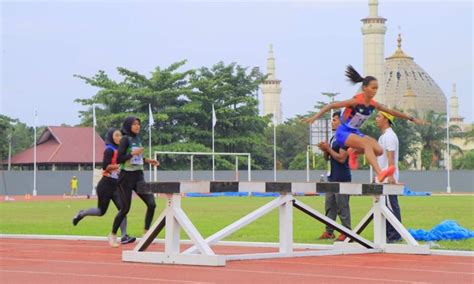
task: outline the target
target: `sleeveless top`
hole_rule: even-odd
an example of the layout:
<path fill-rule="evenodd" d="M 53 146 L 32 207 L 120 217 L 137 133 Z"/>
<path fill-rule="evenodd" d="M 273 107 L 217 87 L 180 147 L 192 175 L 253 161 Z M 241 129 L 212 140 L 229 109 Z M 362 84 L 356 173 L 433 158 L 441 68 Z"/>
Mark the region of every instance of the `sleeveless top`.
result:
<path fill-rule="evenodd" d="M 365 105 L 365 99 L 363 93 L 358 94 L 353 97 L 357 100 L 357 105 L 350 107 L 346 107 L 344 111 L 341 119 L 341 123 L 347 127 L 353 129 L 359 129 L 363 124 L 367 120 L 368 120 L 375 109 L 376 101 L 373 99 L 371 99 L 369 105 Z"/>
<path fill-rule="evenodd" d="M 113 157 L 112 155 L 111 165 L 117 165 L 117 163 L 118 149 L 115 147 L 109 144 L 107 144 L 105 149 L 109 149 L 113 151 Z M 111 172 L 104 170 L 102 172 L 102 176 L 109 177 L 114 179 L 118 179 L 119 174 L 120 170 L 118 169 Z"/>

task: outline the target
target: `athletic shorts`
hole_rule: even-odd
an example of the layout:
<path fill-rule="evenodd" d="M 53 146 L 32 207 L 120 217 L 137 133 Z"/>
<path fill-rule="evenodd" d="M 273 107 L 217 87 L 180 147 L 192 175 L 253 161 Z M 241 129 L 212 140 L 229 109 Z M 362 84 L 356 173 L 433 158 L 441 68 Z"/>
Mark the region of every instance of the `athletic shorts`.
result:
<path fill-rule="evenodd" d="M 355 134 L 361 137 L 362 137 L 366 136 L 358 129 L 355 129 L 348 127 L 344 124 L 342 124 L 337 128 L 335 136 L 336 138 L 336 142 L 340 145 L 348 146 L 345 143 L 347 139 L 350 134 Z"/>

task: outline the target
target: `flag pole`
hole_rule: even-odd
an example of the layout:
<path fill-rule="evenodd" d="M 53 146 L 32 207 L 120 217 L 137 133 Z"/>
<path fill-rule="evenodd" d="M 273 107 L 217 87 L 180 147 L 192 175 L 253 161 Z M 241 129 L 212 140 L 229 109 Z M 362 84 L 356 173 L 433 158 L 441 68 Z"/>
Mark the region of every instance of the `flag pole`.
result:
<path fill-rule="evenodd" d="M 37 196 L 37 182 L 36 169 L 37 151 L 37 146 L 36 148 L 37 140 L 37 111 L 35 108 L 34 113 L 34 162 L 33 173 L 34 177 L 33 186 L 33 190 L 32 194 L 33 196 Z"/>
<path fill-rule="evenodd" d="M 154 120 L 152 115 L 151 104 L 149 104 L 149 157 L 150 161 L 152 158 L 151 137 L 152 131 L 151 131 L 154 124 Z M 149 165 L 149 181 L 152 181 L 152 167 L 153 166 Z"/>
<path fill-rule="evenodd" d="M 274 111 L 273 124 L 273 144 L 274 152 L 273 150 L 274 158 L 274 182 L 276 182 L 277 178 L 277 162 L 276 145 L 276 120 L 275 115 L 276 113 Z"/>
<path fill-rule="evenodd" d="M 447 172 L 447 193 L 451 193 L 450 171 L 451 164 L 450 149 L 450 135 L 449 131 L 450 113 L 450 107 L 448 102 L 447 107 L 446 120 L 447 128 L 446 126 L 447 138 L 447 151 L 446 155 L 447 155 L 445 164 Z"/>
<path fill-rule="evenodd" d="M 95 165 L 96 152 L 95 137 L 96 129 L 95 131 L 96 125 L 96 121 L 95 104 L 92 104 L 93 125 L 92 140 L 92 184 L 92 196 L 95 196 L 96 194 L 96 190 L 94 186 Z"/>
<path fill-rule="evenodd" d="M 215 135 L 214 129 L 216 121 L 215 111 L 214 107 L 214 103 L 212 106 L 212 180 L 215 181 L 215 154 L 214 156 L 215 150 L 215 146 L 214 133 Z"/>

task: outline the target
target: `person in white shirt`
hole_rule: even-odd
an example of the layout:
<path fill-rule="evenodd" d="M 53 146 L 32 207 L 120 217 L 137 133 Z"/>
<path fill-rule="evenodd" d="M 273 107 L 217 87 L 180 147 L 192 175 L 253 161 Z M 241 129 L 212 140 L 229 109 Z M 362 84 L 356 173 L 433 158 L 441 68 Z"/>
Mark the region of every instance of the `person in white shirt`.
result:
<path fill-rule="evenodd" d="M 397 136 L 391 127 L 394 122 L 394 116 L 385 112 L 379 111 L 376 117 L 376 124 L 383 134 L 378 138 L 378 143 L 383 149 L 383 154 L 377 158 L 381 169 L 387 168 L 390 166 L 395 166 L 395 171 L 393 175 L 386 178 L 382 181 L 378 182 L 394 184 L 399 182 L 399 177 L 398 161 L 399 157 L 399 141 Z M 386 200 L 387 206 L 401 223 L 401 214 L 397 196 L 395 195 L 389 195 Z M 387 224 L 387 243 L 393 243 L 401 240 L 401 236 L 388 221 Z"/>

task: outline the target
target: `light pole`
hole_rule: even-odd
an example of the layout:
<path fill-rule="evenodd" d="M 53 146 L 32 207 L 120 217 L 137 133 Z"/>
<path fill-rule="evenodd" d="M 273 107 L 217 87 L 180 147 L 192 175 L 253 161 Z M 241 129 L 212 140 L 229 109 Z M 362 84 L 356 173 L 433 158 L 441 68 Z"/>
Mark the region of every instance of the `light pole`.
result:
<path fill-rule="evenodd" d="M 9 145 L 8 152 L 8 171 L 12 170 L 11 169 L 11 156 L 12 140 L 12 134 L 11 132 L 8 136 Z"/>
<path fill-rule="evenodd" d="M 447 151 L 446 155 L 447 155 L 446 159 L 445 166 L 447 170 L 447 193 L 451 193 L 450 178 L 450 169 L 451 165 L 450 156 L 450 138 L 449 127 L 450 117 L 449 108 L 449 104 L 447 104 L 446 126 L 447 144 Z"/>

